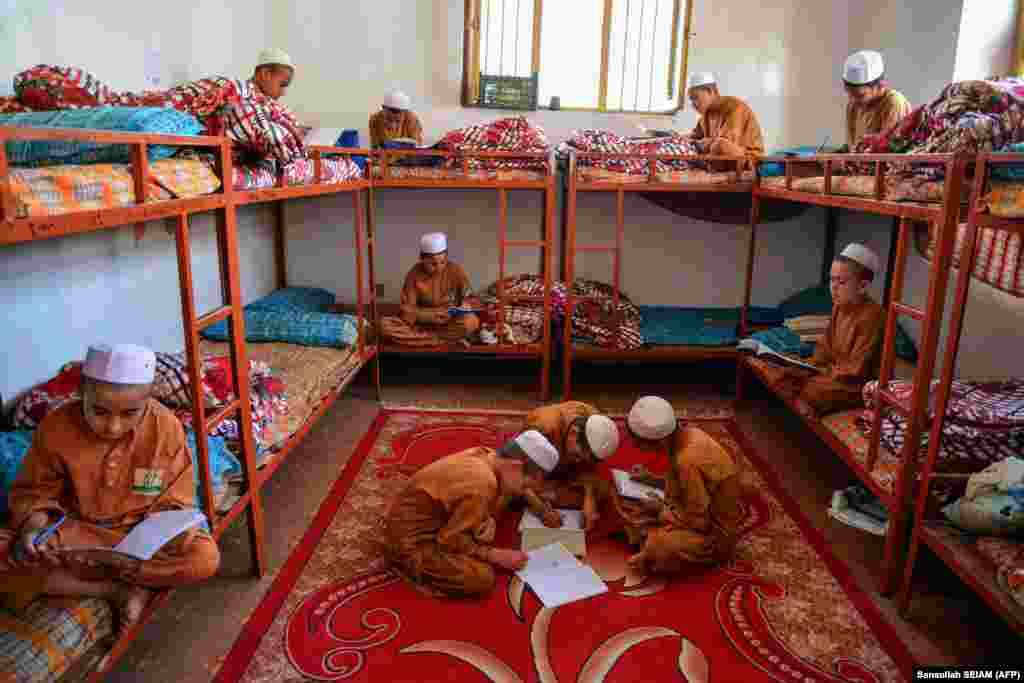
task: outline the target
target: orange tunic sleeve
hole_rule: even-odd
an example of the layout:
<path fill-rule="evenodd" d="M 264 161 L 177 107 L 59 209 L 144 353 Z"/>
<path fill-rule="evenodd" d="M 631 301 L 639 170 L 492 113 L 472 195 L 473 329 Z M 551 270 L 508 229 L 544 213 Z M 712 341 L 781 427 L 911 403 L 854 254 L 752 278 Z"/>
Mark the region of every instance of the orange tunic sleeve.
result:
<path fill-rule="evenodd" d="M 852 339 L 844 340 L 843 346 L 850 351 L 837 359 L 832 370 L 833 379 L 846 382 L 859 382 L 867 380 L 877 371 L 878 358 L 883 339 L 884 329 L 884 309 L 876 305 L 867 305 L 858 312 L 858 318 L 852 327 Z"/>
<path fill-rule="evenodd" d="M 423 132 L 421 123 L 417 115 L 414 112 L 408 111 L 403 115 L 402 135 L 399 137 L 407 137 L 416 140 L 418 145 L 423 145 Z"/>
<path fill-rule="evenodd" d="M 460 554 L 479 554 L 480 549 L 475 537 L 475 532 L 490 515 L 490 499 L 482 495 L 468 495 L 452 503 L 451 515 L 446 524 L 437 534 L 438 545 L 449 552 Z"/>
<path fill-rule="evenodd" d="M 427 312 L 420 309 L 419 305 L 417 283 L 419 278 L 420 270 L 418 265 L 412 268 L 407 274 L 402 290 L 400 308 L 400 315 L 403 321 L 412 326 L 418 322 L 422 322 Z"/>
<path fill-rule="evenodd" d="M 44 421 L 37 431 L 19 472 L 10 490 L 9 502 L 12 515 L 11 522 L 11 529 L 19 529 L 33 513 L 40 511 L 60 513 L 64 511 L 64 507 L 60 502 L 66 495 L 66 488 L 69 481 L 58 453 L 51 449 L 49 435 L 52 428 L 60 428 L 51 421 Z"/>
<path fill-rule="evenodd" d="M 836 311 L 833 307 L 830 323 L 826 330 L 824 337 L 815 344 L 814 352 L 810 361 L 811 364 L 819 367 L 826 368 L 831 364 L 833 357 L 833 348 L 832 335 L 835 328 L 835 323 Z"/>

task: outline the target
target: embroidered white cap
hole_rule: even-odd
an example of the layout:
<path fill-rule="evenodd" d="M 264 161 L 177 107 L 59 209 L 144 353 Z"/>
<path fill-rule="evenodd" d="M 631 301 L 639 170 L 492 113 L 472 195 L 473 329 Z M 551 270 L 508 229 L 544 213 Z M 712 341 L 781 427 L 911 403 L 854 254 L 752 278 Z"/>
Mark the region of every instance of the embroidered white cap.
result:
<path fill-rule="evenodd" d="M 585 421 L 585 437 L 588 446 L 598 460 L 604 460 L 616 452 L 620 439 L 618 428 L 614 421 L 604 415 L 592 415 Z"/>
<path fill-rule="evenodd" d="M 393 109 L 402 110 L 409 110 L 411 106 L 411 101 L 408 95 L 401 91 L 396 90 L 389 93 L 384 99 L 383 106 Z"/>
<path fill-rule="evenodd" d="M 114 345 L 98 344 L 89 347 L 81 374 L 94 380 L 116 384 L 136 385 L 149 384 L 154 381 L 156 360 L 154 352 L 146 347 L 129 344 L 118 344 Z"/>
<path fill-rule="evenodd" d="M 863 50 L 851 54 L 845 61 L 843 72 L 843 80 L 852 85 L 862 85 L 870 83 L 880 78 L 884 73 L 884 62 L 881 54 L 877 51 Z"/>
<path fill-rule="evenodd" d="M 420 253 L 429 255 L 441 253 L 447 250 L 447 239 L 445 233 L 438 232 L 425 234 L 421 237 L 420 244 Z"/>
<path fill-rule="evenodd" d="M 667 437 L 675 431 L 677 424 L 677 420 L 671 404 L 663 398 L 655 396 L 645 396 L 636 401 L 630 411 L 627 420 L 630 430 L 637 436 L 643 439 L 657 440 Z"/>
<path fill-rule="evenodd" d="M 863 245 L 856 243 L 851 243 L 839 254 L 856 262 L 873 273 L 879 273 L 880 265 L 879 259 L 874 251 Z"/>
<path fill-rule="evenodd" d="M 688 87 L 691 88 L 707 85 L 716 84 L 717 82 L 713 73 L 709 72 L 695 72 L 690 74 Z"/>
<path fill-rule="evenodd" d="M 536 430 L 527 430 L 516 437 L 513 442 L 536 464 L 545 472 L 549 473 L 554 470 L 558 463 L 559 457 L 558 451 L 542 433 Z"/>
<path fill-rule="evenodd" d="M 274 48 L 267 48 L 260 52 L 258 57 L 257 66 L 270 65 L 280 65 L 295 68 L 291 58 L 287 53 L 280 49 Z"/>

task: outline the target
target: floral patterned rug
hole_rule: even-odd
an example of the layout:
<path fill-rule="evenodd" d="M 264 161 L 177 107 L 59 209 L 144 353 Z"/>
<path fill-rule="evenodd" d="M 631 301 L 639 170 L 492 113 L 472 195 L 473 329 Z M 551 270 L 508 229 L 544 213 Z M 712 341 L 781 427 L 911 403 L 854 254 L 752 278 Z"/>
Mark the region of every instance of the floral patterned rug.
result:
<path fill-rule="evenodd" d="M 587 562 L 604 578 L 609 593 L 549 610 L 516 577 L 503 573 L 493 594 L 484 600 L 442 601 L 425 596 L 399 579 L 381 562 L 376 533 L 389 499 L 403 486 L 412 471 L 440 457 L 474 445 L 498 445 L 518 430 L 520 416 L 385 411 L 378 417 L 323 504 L 315 520 L 236 641 L 215 680 L 224 682 L 317 681 L 477 681 L 554 683 L 616 681 L 839 681 L 856 682 L 908 680 L 913 663 L 907 649 L 781 488 L 775 476 L 731 420 L 703 420 L 698 422 L 735 453 L 742 464 L 748 514 L 736 558 L 727 566 L 670 579 L 634 574 L 624 564 L 630 550 L 607 530 L 588 539 Z M 633 449 L 627 438 L 608 464 L 616 468 L 641 463 L 662 471 L 665 466 Z M 506 512 L 500 521 L 497 544 L 517 546 L 518 512 Z"/>

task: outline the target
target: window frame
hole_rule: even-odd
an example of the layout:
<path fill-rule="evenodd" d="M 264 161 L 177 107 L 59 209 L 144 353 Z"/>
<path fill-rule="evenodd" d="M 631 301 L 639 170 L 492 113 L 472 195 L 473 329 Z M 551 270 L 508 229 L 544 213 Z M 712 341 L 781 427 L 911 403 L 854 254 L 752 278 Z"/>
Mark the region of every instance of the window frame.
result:
<path fill-rule="evenodd" d="M 561 107 L 559 111 L 607 113 L 656 116 L 671 116 L 686 109 L 688 100 L 685 88 L 690 40 L 693 36 L 692 29 L 693 0 L 673 0 L 673 30 L 671 40 L 667 88 L 674 89 L 678 78 L 679 89 L 675 108 L 665 111 L 607 109 L 607 103 L 612 9 L 614 0 L 604 0 L 604 12 L 602 24 L 601 71 L 598 94 L 599 107 Z M 467 108 L 476 108 L 479 95 L 481 32 L 480 20 L 482 0 L 465 0 L 464 19 L 462 93 L 461 104 Z M 541 69 L 540 50 L 544 0 L 534 0 L 531 73 L 539 74 Z M 683 41 L 677 72 L 676 65 L 679 39 Z M 551 110 L 538 102 L 538 110 Z M 683 23 L 681 34 L 679 28 L 680 19 Z"/>

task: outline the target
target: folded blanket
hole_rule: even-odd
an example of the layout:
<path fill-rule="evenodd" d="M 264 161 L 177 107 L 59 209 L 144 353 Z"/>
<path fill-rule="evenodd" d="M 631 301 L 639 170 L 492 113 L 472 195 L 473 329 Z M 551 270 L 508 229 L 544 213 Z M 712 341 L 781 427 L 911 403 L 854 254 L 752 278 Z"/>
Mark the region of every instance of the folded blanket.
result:
<path fill-rule="evenodd" d="M 643 345 L 643 339 L 640 331 L 641 319 L 640 309 L 620 290 L 618 307 L 614 307 L 613 287 L 607 284 L 579 277 L 572 285 L 572 296 L 585 298 L 588 300 L 578 302 L 572 312 L 572 333 L 574 341 L 594 344 L 601 347 L 623 350 L 637 349 Z"/>
<path fill-rule="evenodd" d="M 542 339 L 544 319 L 543 302 L 514 302 L 504 307 L 504 320 L 512 343 L 535 343 Z M 544 282 L 540 275 L 522 274 L 507 277 L 504 282 L 504 291 L 508 297 L 544 297 Z M 497 282 L 489 285 L 481 294 L 481 300 L 485 307 L 482 324 L 483 329 L 495 330 L 498 298 Z M 564 282 L 554 281 L 552 288 L 552 321 L 563 319 L 566 306 L 567 292 Z"/>
<path fill-rule="evenodd" d="M 543 128 L 528 121 L 524 116 L 500 119 L 487 123 L 470 126 L 450 131 L 439 140 L 436 146 L 440 149 L 456 152 L 508 152 L 547 153 L 550 148 Z M 475 169 L 542 169 L 546 163 L 546 159 L 521 159 L 511 158 L 499 159 L 469 158 L 469 167 Z M 444 164 L 450 167 L 461 166 L 461 161 L 451 157 Z"/>
<path fill-rule="evenodd" d="M 574 130 L 569 138 L 557 147 L 556 154 L 561 158 L 567 158 L 570 151 L 597 153 L 621 153 L 635 156 L 656 154 L 673 155 L 691 155 L 700 153 L 689 138 L 681 135 L 653 139 L 634 140 L 620 136 L 608 131 L 590 129 Z M 627 158 L 580 160 L 581 165 L 622 173 L 642 175 L 649 172 L 649 162 L 645 159 Z M 704 166 L 681 160 L 657 160 L 656 171 L 660 173 Z"/>

